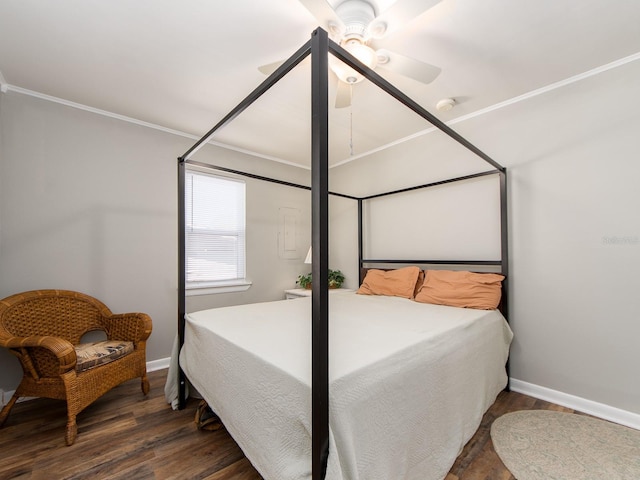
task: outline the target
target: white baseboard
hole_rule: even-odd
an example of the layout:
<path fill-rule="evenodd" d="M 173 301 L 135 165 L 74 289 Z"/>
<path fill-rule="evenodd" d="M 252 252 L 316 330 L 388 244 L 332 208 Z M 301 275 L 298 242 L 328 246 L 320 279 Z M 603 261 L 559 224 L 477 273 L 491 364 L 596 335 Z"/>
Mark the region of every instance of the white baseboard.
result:
<path fill-rule="evenodd" d="M 147 362 L 147 371 L 150 372 L 168 368 L 170 363 L 170 357 L 165 358 Z"/>
<path fill-rule="evenodd" d="M 593 401 L 526 382 L 511 378 L 510 381 L 510 389 L 514 391 L 575 410 L 619 424 L 640 430 L 640 414 L 638 414 Z"/>
<path fill-rule="evenodd" d="M 159 370 L 168 368 L 170 361 L 170 357 L 168 357 L 161 359 L 147 362 L 147 372 L 151 372 Z M 4 407 L 4 406 L 11 398 L 15 392 L 15 390 L 9 391 L 4 391 L 0 388 L 0 408 Z M 21 402 L 33 399 L 35 397 L 21 397 L 17 402 Z"/>

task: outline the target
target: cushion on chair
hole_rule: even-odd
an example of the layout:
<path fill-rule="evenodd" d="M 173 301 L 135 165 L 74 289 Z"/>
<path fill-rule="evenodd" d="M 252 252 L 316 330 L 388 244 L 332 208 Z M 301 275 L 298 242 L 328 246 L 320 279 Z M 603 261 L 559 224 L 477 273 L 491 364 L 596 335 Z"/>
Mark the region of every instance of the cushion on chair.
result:
<path fill-rule="evenodd" d="M 102 341 L 100 342 L 79 344 L 74 347 L 77 356 L 76 371 L 81 372 L 87 370 L 96 366 L 108 363 L 126 355 L 134 350 L 133 342 L 127 341 Z"/>

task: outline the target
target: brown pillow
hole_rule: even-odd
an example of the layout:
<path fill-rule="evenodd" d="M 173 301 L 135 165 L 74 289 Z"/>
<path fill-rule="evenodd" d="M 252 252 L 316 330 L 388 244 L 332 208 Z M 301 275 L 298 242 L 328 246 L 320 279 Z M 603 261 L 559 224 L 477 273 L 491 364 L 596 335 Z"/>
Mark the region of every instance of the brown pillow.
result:
<path fill-rule="evenodd" d="M 476 273 L 465 271 L 427 270 L 422 288 L 415 296 L 415 301 L 419 302 L 460 307 L 480 309 L 496 309 L 500 301 L 501 295 L 501 282 L 505 277 L 499 274 L 487 273 Z"/>
<path fill-rule="evenodd" d="M 377 295 L 396 296 L 409 299 L 413 298 L 415 288 L 420 271 L 417 266 L 413 266 L 387 271 L 372 269 L 368 271 L 360 288 L 356 293 L 368 295 Z"/>

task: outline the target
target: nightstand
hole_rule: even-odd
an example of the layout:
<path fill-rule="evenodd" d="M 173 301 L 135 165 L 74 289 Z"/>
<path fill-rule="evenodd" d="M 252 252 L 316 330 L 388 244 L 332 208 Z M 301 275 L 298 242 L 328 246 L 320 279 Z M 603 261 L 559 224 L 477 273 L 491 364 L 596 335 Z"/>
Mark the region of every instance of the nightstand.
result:
<path fill-rule="evenodd" d="M 312 295 L 312 291 L 313 290 L 309 289 L 295 288 L 297 289 L 289 289 L 284 291 L 285 295 L 285 299 L 289 300 L 292 299 L 300 298 L 304 297 L 308 297 Z"/>
<path fill-rule="evenodd" d="M 298 298 L 309 297 L 312 295 L 312 289 L 306 289 L 298 288 L 296 289 L 289 289 L 284 291 L 285 295 L 285 299 L 289 300 Z M 348 289 L 338 288 L 340 289 L 329 289 L 329 294 L 340 292 L 351 292 L 354 290 Z"/>

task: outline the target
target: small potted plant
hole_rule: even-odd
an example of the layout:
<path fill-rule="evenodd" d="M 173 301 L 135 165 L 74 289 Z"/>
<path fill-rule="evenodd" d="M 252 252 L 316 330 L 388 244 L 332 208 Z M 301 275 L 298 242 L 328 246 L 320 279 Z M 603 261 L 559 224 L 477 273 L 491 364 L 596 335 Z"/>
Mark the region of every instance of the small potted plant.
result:
<path fill-rule="evenodd" d="M 344 274 L 339 270 L 329 270 L 328 280 L 329 288 L 341 288 L 345 278 Z"/>
<path fill-rule="evenodd" d="M 344 274 L 339 270 L 329 270 L 328 275 L 328 284 L 331 289 L 337 288 L 341 288 L 345 278 Z M 311 289 L 312 283 L 312 273 L 309 273 L 305 275 L 299 275 L 296 283 L 302 288 L 307 289 Z"/>
<path fill-rule="evenodd" d="M 301 288 L 306 289 L 311 289 L 312 283 L 312 273 L 309 273 L 305 275 L 299 275 L 297 280 L 296 282 Z"/>

